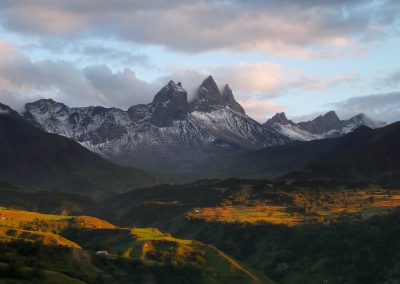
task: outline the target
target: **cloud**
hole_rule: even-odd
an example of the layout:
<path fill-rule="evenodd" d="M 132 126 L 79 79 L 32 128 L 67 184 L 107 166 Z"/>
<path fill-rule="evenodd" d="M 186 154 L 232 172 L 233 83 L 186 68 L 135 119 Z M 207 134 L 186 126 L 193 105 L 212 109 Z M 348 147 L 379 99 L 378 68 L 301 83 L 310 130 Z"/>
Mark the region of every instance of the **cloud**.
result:
<path fill-rule="evenodd" d="M 377 94 L 355 97 L 349 99 L 345 101 L 334 104 L 332 104 L 337 110 L 340 116 L 346 118 L 358 113 L 363 113 L 373 118 L 391 123 L 392 122 L 400 120 L 400 92 L 390 92 L 392 93 Z"/>
<path fill-rule="evenodd" d="M 96 66 L 88 67 L 83 70 L 83 74 L 90 84 L 101 97 L 105 99 L 108 106 L 116 106 L 124 109 L 133 105 L 133 104 L 148 103 L 152 100 L 159 87 L 157 84 L 151 84 L 137 78 L 135 73 L 129 69 L 125 69 L 120 72 L 114 72 L 106 66 Z"/>
<path fill-rule="evenodd" d="M 24 103 L 42 98 L 52 98 L 72 106 L 99 105 L 110 107 L 118 107 L 126 109 L 132 105 L 140 103 L 147 103 L 151 101 L 157 86 L 145 82 L 137 78 L 135 74 L 132 70 L 126 69 L 120 72 L 113 72 L 106 66 L 90 66 L 83 69 L 76 67 L 73 63 L 65 61 L 53 61 L 49 60 L 33 61 L 17 52 L 9 52 L 0 54 L 0 101 L 20 110 L 21 110 Z"/>
<path fill-rule="evenodd" d="M 379 79 L 378 82 L 379 85 L 387 86 L 391 86 L 391 87 L 400 85 L 400 70 L 397 70 L 387 74 Z"/>
<path fill-rule="evenodd" d="M 359 81 L 359 77 L 357 73 L 348 73 L 350 74 L 343 73 L 337 74 L 326 78 L 312 77 L 299 73 L 297 78 L 292 81 L 287 83 L 285 86 L 286 89 L 302 89 L 314 91 L 324 91 L 334 87 L 338 87 L 339 85 L 346 84 L 351 84 L 355 83 Z"/>
<path fill-rule="evenodd" d="M 278 112 L 282 112 L 285 110 L 285 106 L 279 105 L 267 100 L 261 100 L 252 98 L 252 99 L 239 100 L 239 102 L 245 109 L 247 114 L 251 116 L 254 119 L 260 122 L 261 123 L 265 122 L 268 117 L 270 117 Z"/>
<path fill-rule="evenodd" d="M 302 89 L 313 91 L 325 90 L 338 85 L 352 82 L 358 77 L 353 74 L 339 74 L 331 77 L 323 78 L 306 76 L 301 72 L 285 69 L 282 65 L 266 63 L 248 63 L 244 62 L 225 66 L 191 69 L 175 67 L 171 74 L 160 77 L 153 82 L 147 82 L 137 78 L 136 73 L 131 69 L 124 69 L 120 71 L 114 71 L 106 65 L 92 65 L 82 68 L 77 67 L 74 62 L 45 60 L 33 61 L 16 50 L 5 48 L 0 50 L 0 101 L 20 110 L 26 102 L 30 102 L 42 98 L 51 98 L 71 106 L 77 106 L 100 105 L 108 107 L 118 107 L 124 109 L 136 104 L 151 102 L 157 91 L 171 79 L 182 82 L 184 88 L 188 90 L 189 98 L 193 98 L 200 83 L 211 73 L 220 87 L 228 83 L 231 87 L 237 100 L 242 104 L 248 114 L 258 120 L 263 121 L 267 115 L 283 110 L 284 106 L 273 104 L 271 99 L 288 94 L 292 91 Z"/>
<path fill-rule="evenodd" d="M 90 61 L 95 61 L 100 59 L 105 62 L 111 62 L 131 66 L 138 66 L 150 69 L 155 68 L 150 59 L 148 55 L 142 54 L 134 54 L 134 53 L 105 46 L 99 45 L 88 45 L 81 48 L 72 50 L 72 52 L 80 54 L 86 59 Z"/>
<path fill-rule="evenodd" d="M 157 81 L 166 81 L 172 79 L 183 82 L 184 88 L 188 90 L 189 98 L 192 98 L 200 84 L 207 76 L 212 75 L 212 76 L 221 89 L 225 84 L 229 84 L 233 91 L 240 96 L 244 96 L 247 98 L 256 95 L 264 97 L 268 97 L 275 96 L 275 92 L 282 87 L 283 79 L 283 68 L 280 64 L 258 63 L 247 63 L 243 62 L 241 63 L 217 67 L 199 67 L 194 69 L 190 69 L 185 67 L 172 67 L 173 72 L 165 76 L 160 77 Z"/>
<path fill-rule="evenodd" d="M 3 55 L 9 53 L 14 50 L 14 46 L 11 42 L 5 41 L 0 41 L 0 55 Z"/>
<path fill-rule="evenodd" d="M 300 90 L 315 91 L 323 91 L 346 84 L 353 84 L 358 82 L 359 78 L 357 73 L 341 73 L 326 77 L 321 77 L 306 75 L 302 71 L 289 69 L 279 64 L 265 63 L 255 63 L 241 62 L 241 63 L 216 67 L 198 67 L 194 69 L 190 69 L 186 67 L 171 67 L 173 72 L 158 79 L 159 83 L 172 79 L 183 82 L 184 88 L 188 90 L 189 98 L 193 97 L 199 85 L 208 75 L 212 75 L 216 82 L 221 88 L 228 83 L 233 90 L 235 97 L 242 100 L 253 99 L 269 99 L 288 94 L 291 92 Z"/>
<path fill-rule="evenodd" d="M 47 0 L 31 2 L 5 0 L 0 3 L 0 15 L 2 25 L 8 30 L 27 35 L 35 35 L 45 40 L 54 38 L 65 39 L 67 43 L 72 38 L 83 38 L 89 36 L 95 36 L 107 39 L 112 36 L 129 42 L 160 45 L 173 50 L 188 52 L 201 52 L 213 50 L 240 51 L 256 51 L 268 54 L 278 54 L 304 58 L 338 57 L 350 53 L 360 53 L 368 42 L 382 40 L 398 28 L 398 15 L 400 11 L 400 4 L 397 0 L 375 1 L 354 0 L 350 1 L 285 0 L 281 1 L 240 1 L 236 0 L 218 1 L 188 1 L 176 0 L 130 1 L 126 0 L 112 1 Z"/>

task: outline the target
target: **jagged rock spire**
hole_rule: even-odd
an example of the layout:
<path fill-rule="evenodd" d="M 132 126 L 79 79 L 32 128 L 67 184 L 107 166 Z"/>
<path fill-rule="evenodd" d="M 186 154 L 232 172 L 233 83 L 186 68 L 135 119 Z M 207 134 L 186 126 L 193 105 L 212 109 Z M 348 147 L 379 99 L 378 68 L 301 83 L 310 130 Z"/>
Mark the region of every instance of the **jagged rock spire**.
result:
<path fill-rule="evenodd" d="M 176 84 L 172 80 L 165 86 L 156 94 L 152 103 L 153 110 L 152 113 L 151 122 L 155 125 L 162 127 L 171 126 L 174 120 L 182 120 L 186 118 L 188 111 L 187 93 L 185 89 L 183 89 L 180 82 Z"/>
<path fill-rule="evenodd" d="M 226 84 L 223 89 L 222 94 L 222 100 L 224 104 L 228 106 L 234 110 L 243 114 L 245 114 L 245 112 L 243 108 L 235 99 L 232 91 L 228 84 Z"/>
<path fill-rule="evenodd" d="M 208 112 L 216 110 L 221 108 L 225 106 L 229 106 L 232 109 L 243 114 L 245 113 L 244 109 L 240 104 L 236 102 L 232 91 L 228 85 L 224 86 L 222 93 L 220 91 L 217 85 L 212 76 L 208 76 L 202 83 L 199 87 L 197 91 L 197 95 L 195 99 L 191 103 L 191 110 L 194 111 Z"/>

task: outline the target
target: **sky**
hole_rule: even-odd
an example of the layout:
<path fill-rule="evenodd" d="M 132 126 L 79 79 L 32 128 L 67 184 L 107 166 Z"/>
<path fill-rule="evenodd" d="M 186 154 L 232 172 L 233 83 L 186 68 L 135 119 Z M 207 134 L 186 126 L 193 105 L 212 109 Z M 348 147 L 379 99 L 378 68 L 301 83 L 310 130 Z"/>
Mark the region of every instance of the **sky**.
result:
<path fill-rule="evenodd" d="M 190 98 L 195 95 L 196 89 L 208 75 L 212 75 L 219 85 L 229 84 L 236 98 L 248 115 L 262 123 L 278 111 L 297 121 L 308 119 L 333 109 L 344 119 L 361 112 L 375 119 L 391 122 L 400 120 L 400 0 L 367 1 L 355 0 L 255 0 L 251 1 L 229 0 L 190 1 L 178 0 L 113 0 L 47 0 L 29 1 L 1 0 L 0 5 L 0 101 L 22 112 L 25 103 L 44 98 L 51 98 L 71 106 L 98 105 L 126 109 L 135 104 L 150 103 L 158 90 L 170 80 L 181 81 Z"/>

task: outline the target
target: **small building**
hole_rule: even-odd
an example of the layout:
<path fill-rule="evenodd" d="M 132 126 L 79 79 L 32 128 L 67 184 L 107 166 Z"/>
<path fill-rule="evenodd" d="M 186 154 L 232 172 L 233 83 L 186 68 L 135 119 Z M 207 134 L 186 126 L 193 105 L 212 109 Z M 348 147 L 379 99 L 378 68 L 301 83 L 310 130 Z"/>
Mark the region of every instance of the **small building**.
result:
<path fill-rule="evenodd" d="M 109 254 L 109 252 L 105 250 L 99 250 L 101 251 L 96 251 L 96 255 L 104 255 L 108 256 Z"/>

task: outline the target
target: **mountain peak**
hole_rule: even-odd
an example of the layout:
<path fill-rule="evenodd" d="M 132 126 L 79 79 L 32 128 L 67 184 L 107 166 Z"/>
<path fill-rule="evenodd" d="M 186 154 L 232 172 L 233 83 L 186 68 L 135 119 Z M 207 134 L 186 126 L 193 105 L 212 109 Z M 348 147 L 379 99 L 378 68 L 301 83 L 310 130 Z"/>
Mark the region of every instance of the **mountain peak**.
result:
<path fill-rule="evenodd" d="M 372 129 L 382 127 L 386 125 L 386 122 L 374 120 L 369 117 L 363 113 L 360 113 L 356 115 L 343 122 L 344 125 L 347 132 L 357 128 L 363 125 L 368 127 Z"/>
<path fill-rule="evenodd" d="M 232 109 L 243 114 L 245 114 L 245 112 L 243 108 L 235 99 L 232 91 L 228 84 L 226 84 L 223 89 L 222 94 L 221 93 L 223 103 L 228 106 Z"/>
<path fill-rule="evenodd" d="M 210 75 L 203 81 L 199 88 L 198 92 L 199 98 L 208 98 L 217 99 L 221 97 L 221 95 L 218 87 L 212 76 Z"/>
<path fill-rule="evenodd" d="M 155 96 L 152 104 L 154 109 L 152 115 L 152 123 L 160 127 L 170 126 L 174 120 L 181 120 L 186 118 L 188 110 L 187 94 L 186 90 L 182 88 L 182 86 L 180 82 L 176 84 L 172 79 L 168 84 L 161 89 Z"/>
<path fill-rule="evenodd" d="M 332 131 L 340 130 L 342 127 L 342 123 L 335 111 L 330 111 L 322 115 L 318 116 L 318 117 L 311 121 L 303 122 L 298 123 L 298 126 L 302 129 L 315 134 L 321 134 L 326 133 Z"/>
<path fill-rule="evenodd" d="M 157 104 L 164 103 L 170 100 L 178 100 L 183 101 L 183 100 L 187 101 L 187 93 L 185 89 L 183 89 L 181 84 L 179 81 L 176 85 L 173 80 L 170 80 L 167 85 L 164 86 L 155 96 L 153 100 L 153 104 Z M 180 97 L 179 99 L 177 98 Z"/>
<path fill-rule="evenodd" d="M 215 110 L 219 108 L 224 105 L 223 102 L 222 96 L 216 83 L 211 75 L 203 81 L 199 87 L 195 98 L 191 104 L 191 109 L 195 111 L 208 112 Z"/>
<path fill-rule="evenodd" d="M 330 111 L 326 113 L 323 115 L 321 116 L 326 119 L 336 120 L 340 121 L 340 120 L 335 111 L 331 110 L 333 111 Z"/>
<path fill-rule="evenodd" d="M 272 117 L 265 122 L 264 125 L 270 127 L 274 125 L 272 124 L 278 123 L 284 125 L 290 124 L 294 124 L 293 121 L 287 119 L 287 118 L 284 112 L 279 112 L 281 113 L 277 113 Z"/>

